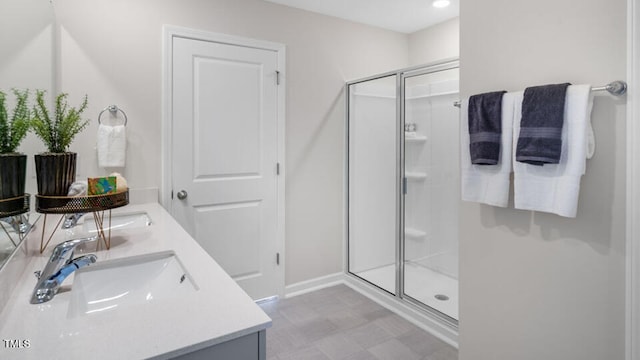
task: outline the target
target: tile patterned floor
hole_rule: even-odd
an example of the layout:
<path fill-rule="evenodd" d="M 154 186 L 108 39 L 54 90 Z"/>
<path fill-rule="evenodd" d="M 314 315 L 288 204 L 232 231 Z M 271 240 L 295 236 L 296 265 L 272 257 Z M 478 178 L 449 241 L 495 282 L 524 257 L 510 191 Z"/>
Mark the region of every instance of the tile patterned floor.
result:
<path fill-rule="evenodd" d="M 273 319 L 273 326 L 267 330 L 267 360 L 458 360 L 457 350 L 402 318 L 344 285 L 339 285 L 291 298 L 260 303 L 261 308 Z"/>

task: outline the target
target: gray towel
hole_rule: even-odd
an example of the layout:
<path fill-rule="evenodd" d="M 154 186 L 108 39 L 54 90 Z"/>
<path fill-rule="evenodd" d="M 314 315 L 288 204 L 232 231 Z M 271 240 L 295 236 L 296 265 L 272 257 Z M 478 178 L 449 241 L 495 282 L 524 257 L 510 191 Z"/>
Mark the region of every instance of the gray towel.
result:
<path fill-rule="evenodd" d="M 470 142 L 469 148 L 470 152 L 471 163 L 477 165 L 495 165 L 499 162 L 501 146 L 502 120 L 502 98 L 505 91 L 492 92 L 474 95 L 469 98 L 468 113 L 468 118 Z"/>
<path fill-rule="evenodd" d="M 569 83 L 564 83 L 526 88 L 522 104 L 522 116 L 519 135 L 516 150 L 516 161 L 539 166 L 546 164 L 558 164 L 561 156 L 562 141 L 561 137 L 564 120 L 564 112 L 566 92 Z"/>

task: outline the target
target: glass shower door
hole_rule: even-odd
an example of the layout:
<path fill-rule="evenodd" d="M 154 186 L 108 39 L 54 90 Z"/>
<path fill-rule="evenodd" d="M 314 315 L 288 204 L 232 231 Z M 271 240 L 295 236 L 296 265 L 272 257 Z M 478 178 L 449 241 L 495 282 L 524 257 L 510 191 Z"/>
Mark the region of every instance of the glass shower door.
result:
<path fill-rule="evenodd" d="M 398 196 L 397 117 L 397 75 L 392 75 L 366 80 L 348 86 L 348 194 L 348 266 L 349 272 L 393 294 L 396 294 L 396 260 Z"/>
<path fill-rule="evenodd" d="M 458 320 L 458 250 L 459 154 L 459 110 L 452 105 L 458 98 L 458 68 L 429 72 L 408 73 L 404 78 L 404 168 L 405 186 L 404 209 L 403 276 L 403 296 L 428 306 L 451 319 Z"/>

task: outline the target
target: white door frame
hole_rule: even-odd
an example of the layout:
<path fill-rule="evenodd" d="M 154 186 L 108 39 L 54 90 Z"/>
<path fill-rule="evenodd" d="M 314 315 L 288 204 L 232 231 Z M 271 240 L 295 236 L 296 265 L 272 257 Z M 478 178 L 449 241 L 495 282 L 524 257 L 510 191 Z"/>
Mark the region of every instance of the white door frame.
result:
<path fill-rule="evenodd" d="M 278 274 L 278 287 L 277 292 L 280 297 L 284 297 L 285 277 L 285 176 L 286 172 L 285 157 L 285 126 L 286 64 L 285 60 L 286 56 L 285 45 L 276 43 L 199 30 L 169 25 L 163 25 L 163 56 L 162 71 L 163 75 L 162 104 L 162 178 L 160 192 L 160 204 L 172 214 L 171 204 L 172 180 L 172 98 L 173 38 L 178 37 L 263 49 L 277 52 L 277 66 L 279 70 L 279 85 L 277 89 L 278 102 L 277 107 L 277 160 L 279 164 L 280 174 L 277 179 L 277 250 L 280 255 L 280 266 Z"/>
<path fill-rule="evenodd" d="M 626 360 L 640 360 L 640 152 L 640 98 L 640 93 L 637 89 L 640 84 L 640 37 L 640 0 L 627 0 L 627 79 L 629 90 L 627 100 L 627 117 L 626 121 L 627 133 L 627 184 L 626 191 L 627 195 L 626 218 L 626 291 Z"/>

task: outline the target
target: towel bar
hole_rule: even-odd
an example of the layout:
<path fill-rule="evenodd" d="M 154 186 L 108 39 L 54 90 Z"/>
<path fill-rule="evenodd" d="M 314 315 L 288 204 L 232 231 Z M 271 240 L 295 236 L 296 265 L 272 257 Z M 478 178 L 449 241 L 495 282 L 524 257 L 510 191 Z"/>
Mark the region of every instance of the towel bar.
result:
<path fill-rule="evenodd" d="M 591 91 L 607 91 L 611 94 L 615 96 L 621 96 L 625 94 L 627 90 L 627 82 L 618 80 L 610 83 L 604 86 L 596 87 L 592 87 Z M 460 108 L 462 103 L 458 100 L 453 102 L 453 106 Z"/>
<path fill-rule="evenodd" d="M 128 120 L 126 113 L 116 105 L 110 105 L 102 110 L 99 114 L 98 119 L 98 123 L 101 124 L 101 120 L 100 120 L 102 115 L 105 111 L 109 111 L 112 115 L 117 116 L 118 111 L 122 113 L 124 117 L 124 124 L 126 127 Z"/>

